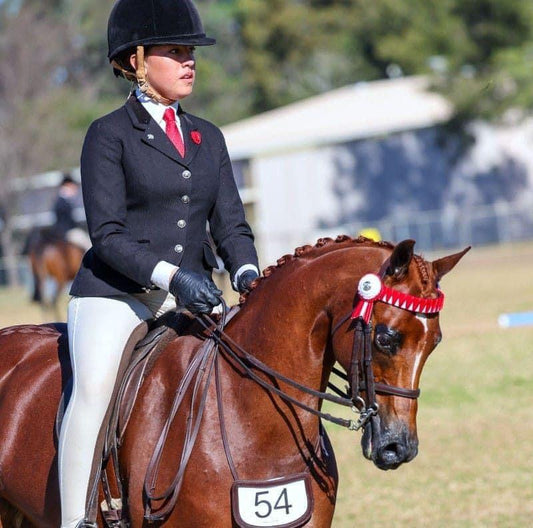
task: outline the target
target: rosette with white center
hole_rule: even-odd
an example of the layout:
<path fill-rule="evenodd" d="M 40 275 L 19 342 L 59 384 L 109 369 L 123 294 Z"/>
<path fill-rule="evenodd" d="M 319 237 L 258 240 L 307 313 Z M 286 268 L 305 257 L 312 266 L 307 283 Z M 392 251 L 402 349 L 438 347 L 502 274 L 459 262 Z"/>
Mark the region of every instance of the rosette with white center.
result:
<path fill-rule="evenodd" d="M 370 273 L 365 275 L 360 279 L 358 287 L 358 301 L 352 313 L 351 318 L 353 319 L 362 318 L 367 325 L 370 320 L 374 301 L 380 298 L 380 294 L 383 286 L 380 277 L 375 274 Z"/>

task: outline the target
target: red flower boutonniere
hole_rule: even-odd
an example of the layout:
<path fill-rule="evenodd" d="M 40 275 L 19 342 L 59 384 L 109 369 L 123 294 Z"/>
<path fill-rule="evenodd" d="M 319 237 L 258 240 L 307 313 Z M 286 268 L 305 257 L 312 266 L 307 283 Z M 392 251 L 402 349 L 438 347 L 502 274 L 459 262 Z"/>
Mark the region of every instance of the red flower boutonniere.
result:
<path fill-rule="evenodd" d="M 202 140 L 202 138 L 201 133 L 197 130 L 193 130 L 190 134 L 192 140 L 195 144 L 200 145 Z"/>

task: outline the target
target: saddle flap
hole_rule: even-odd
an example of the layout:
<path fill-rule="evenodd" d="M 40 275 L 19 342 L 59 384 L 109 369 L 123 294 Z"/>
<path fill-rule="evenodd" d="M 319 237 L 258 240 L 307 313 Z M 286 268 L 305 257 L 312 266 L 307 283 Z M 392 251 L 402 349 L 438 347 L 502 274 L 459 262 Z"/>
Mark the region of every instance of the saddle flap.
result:
<path fill-rule="evenodd" d="M 120 387 L 116 398 L 112 416 L 108 428 L 105 454 L 108 455 L 108 449 L 115 441 L 120 444 L 128 423 L 140 388 L 145 377 L 155 362 L 160 353 L 172 339 L 177 336 L 176 326 L 183 326 L 183 318 L 190 322 L 189 318 L 180 314 L 172 313 L 171 316 L 162 318 L 158 322 L 157 326 L 148 332 L 144 338 L 138 342 L 133 351 L 131 360 L 121 381 Z"/>

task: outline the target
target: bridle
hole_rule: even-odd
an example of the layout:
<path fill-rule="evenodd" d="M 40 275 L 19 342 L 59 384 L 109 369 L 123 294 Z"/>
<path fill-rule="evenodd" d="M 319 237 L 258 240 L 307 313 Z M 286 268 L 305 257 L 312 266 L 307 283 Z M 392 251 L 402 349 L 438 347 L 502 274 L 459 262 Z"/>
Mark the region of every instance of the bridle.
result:
<path fill-rule="evenodd" d="M 343 318 L 335 327 L 332 332 L 332 338 L 340 327 L 348 321 L 353 322 L 355 335 L 349 369 L 347 374 L 333 367 L 334 373 L 349 383 L 345 391 L 350 391 L 349 396 L 353 406 L 360 415 L 353 429 L 357 430 L 365 426 L 372 416 L 377 414 L 379 406 L 376 400 L 376 394 L 389 395 L 411 399 L 417 399 L 420 394 L 420 389 L 409 389 L 375 381 L 372 363 L 372 327 L 371 320 L 374 304 L 379 301 L 404 310 L 422 314 L 438 313 L 442 309 L 444 302 L 444 294 L 438 289 L 436 298 L 432 299 L 418 297 L 398 291 L 385 285 L 380 276 L 370 273 L 363 276 L 359 282 L 356 303 L 352 312 Z M 333 385 L 329 384 L 330 388 L 339 395 L 346 395 Z M 365 398 L 359 395 L 364 392 Z"/>
<path fill-rule="evenodd" d="M 338 322 L 330 334 L 330 340 L 347 321 L 354 325 L 354 338 L 351 359 L 347 375 L 334 367 L 331 371 L 349 383 L 345 393 L 329 381 L 328 386 L 335 394 L 315 390 L 299 383 L 269 367 L 236 343 L 224 330 L 227 320 L 234 315 L 223 302 L 223 313 L 218 324 L 208 315 L 195 316 L 208 338 L 207 345 L 194 357 L 178 387 L 170 413 L 166 421 L 147 469 L 144 485 L 144 491 L 146 499 L 145 518 L 150 521 L 162 520 L 173 508 L 177 500 L 185 472 L 200 426 L 207 399 L 211 376 L 214 371 L 217 394 L 217 402 L 225 450 L 232 473 L 236 474 L 227 441 L 224 423 L 218 358 L 221 354 L 249 378 L 268 391 L 311 414 L 351 430 L 360 430 L 378 411 L 376 393 L 412 399 L 418 398 L 420 390 L 393 386 L 375 381 L 372 366 L 372 327 L 370 320 L 375 302 L 382 302 L 417 313 L 436 313 L 442 309 L 444 296 L 439 289 L 437 299 L 421 298 L 402 293 L 385 286 L 378 275 L 368 274 L 360 279 L 355 308 Z M 189 387 L 193 390 L 185 434 L 185 443 L 179 467 L 171 484 L 163 493 L 156 494 L 156 486 L 160 461 L 171 425 Z M 357 420 L 336 417 L 312 407 L 283 391 L 278 382 L 286 384 L 307 395 L 347 407 L 360 416 Z M 155 512 L 152 501 L 163 501 L 164 505 Z"/>

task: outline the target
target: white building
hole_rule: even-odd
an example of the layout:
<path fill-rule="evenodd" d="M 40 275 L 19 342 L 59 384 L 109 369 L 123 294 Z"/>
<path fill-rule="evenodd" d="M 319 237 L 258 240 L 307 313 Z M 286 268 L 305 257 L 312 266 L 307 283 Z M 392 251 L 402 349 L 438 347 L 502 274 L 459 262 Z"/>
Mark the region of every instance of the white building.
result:
<path fill-rule="evenodd" d="M 466 156 L 456 157 L 458 142 L 444 143 L 443 125 L 453 112 L 449 104 L 442 96 L 428 90 L 428 81 L 421 76 L 351 85 L 229 125 L 223 129 L 249 218 L 254 227 L 262 265 L 270 264 L 299 245 L 313 243 L 321 236 L 345 233 L 355 236 L 364 227 L 378 227 L 386 239 L 397 241 L 409 237 L 415 238 L 423 249 L 469 243 L 494 242 L 502 238 L 533 236 L 533 219 L 530 212 L 515 222 L 506 215 L 516 213 L 517 200 L 531 212 L 533 200 L 533 125 L 530 121 L 519 127 L 497 128 L 478 124 L 473 129 L 478 141 Z M 502 232 L 516 224 L 514 234 Z M 489 221 L 496 213 L 501 219 Z"/>

